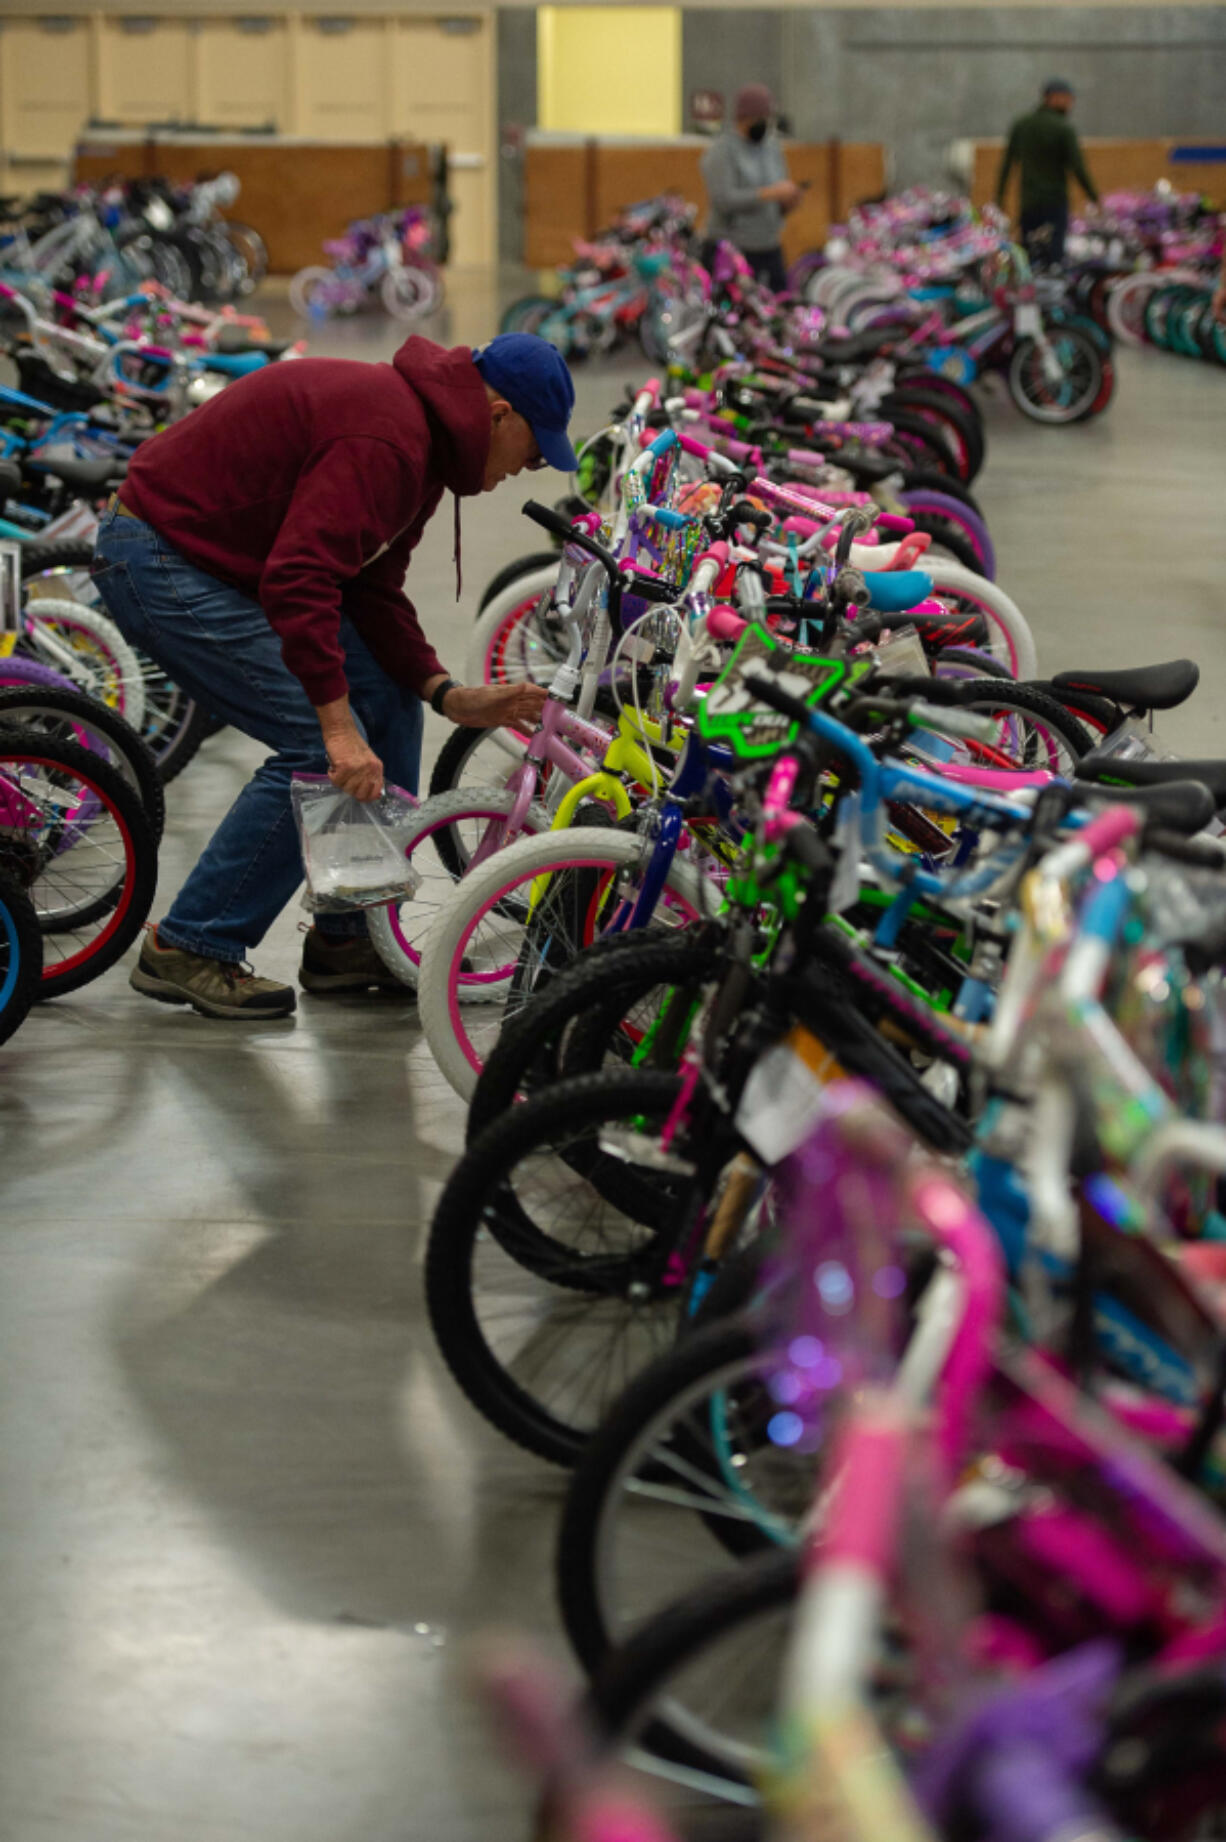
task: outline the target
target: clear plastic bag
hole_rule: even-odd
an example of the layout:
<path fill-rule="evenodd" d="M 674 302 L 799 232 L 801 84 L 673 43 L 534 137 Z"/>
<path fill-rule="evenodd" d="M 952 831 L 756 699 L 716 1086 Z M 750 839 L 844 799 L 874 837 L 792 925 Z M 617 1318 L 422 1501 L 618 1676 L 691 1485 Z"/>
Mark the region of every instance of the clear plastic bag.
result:
<path fill-rule="evenodd" d="M 306 878 L 304 906 L 313 912 L 335 912 L 407 900 L 416 893 L 420 880 L 406 857 L 418 805 L 412 795 L 388 785 L 376 800 L 364 803 L 338 790 L 325 775 L 301 775 L 293 777 L 291 792 Z"/>

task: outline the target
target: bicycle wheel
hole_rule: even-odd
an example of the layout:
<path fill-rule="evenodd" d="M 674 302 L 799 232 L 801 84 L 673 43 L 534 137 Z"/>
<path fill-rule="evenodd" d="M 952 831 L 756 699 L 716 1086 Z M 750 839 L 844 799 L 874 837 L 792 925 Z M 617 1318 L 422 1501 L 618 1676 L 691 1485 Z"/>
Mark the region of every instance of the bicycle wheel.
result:
<path fill-rule="evenodd" d="M 942 755 L 982 766 L 1017 771 L 1041 770 L 1072 778 L 1077 763 L 1093 746 L 1085 727 L 1051 696 L 1024 685 L 989 679 L 964 681 L 958 706 L 991 717 L 998 729 L 991 741 L 959 743 Z"/>
<path fill-rule="evenodd" d="M 962 542 L 969 547 L 975 559 L 973 566 L 976 572 L 994 580 L 996 575 L 996 558 L 987 524 L 968 504 L 956 497 L 937 490 L 906 487 L 901 494 L 901 503 L 906 514 L 918 520 L 931 519 L 954 526 Z"/>
<path fill-rule="evenodd" d="M 145 690 L 142 670 L 135 651 L 109 616 L 76 600 L 40 596 L 27 598 L 22 609 L 23 631 L 21 650 L 71 677 L 85 691 L 119 711 L 140 734 L 145 714 Z"/>
<path fill-rule="evenodd" d="M 527 295 L 514 301 L 504 310 L 499 323 L 499 333 L 538 333 L 542 323 L 556 312 L 559 304 L 554 298 L 541 295 Z"/>
<path fill-rule="evenodd" d="M 420 318 L 432 311 L 435 304 L 435 291 L 428 276 L 411 266 L 401 266 L 387 270 L 380 283 L 380 298 L 385 311 L 393 318 L 407 322 Z"/>
<path fill-rule="evenodd" d="M 425 1036 L 445 1078 L 464 1099 L 470 1097 L 483 1061 L 504 1019 L 527 1002 L 531 994 L 604 931 L 620 931 L 641 885 L 644 868 L 644 839 L 612 827 L 576 827 L 518 841 L 469 873 L 453 892 L 427 937 L 419 975 L 420 1015 Z M 704 912 L 706 893 L 702 876 L 677 855 L 669 866 L 656 915 L 682 926 Z M 465 987 L 482 992 L 479 1007 L 464 1003 Z"/>
<path fill-rule="evenodd" d="M 779 1366 L 756 1323 L 740 1316 L 694 1331 L 635 1378 L 590 1440 L 576 1465 L 558 1534 L 555 1574 L 562 1621 L 579 1660 L 591 1675 L 634 1630 L 688 1592 L 703 1575 L 725 1572 L 730 1558 L 744 1559 L 794 1546 L 813 1499 L 815 1459 L 771 1442 L 769 1427 L 780 1408 L 769 1392 L 769 1377 Z"/>
<path fill-rule="evenodd" d="M 52 747 L 16 728 L 0 733 L 0 869 L 14 877 L 32 901 L 44 939 L 44 960 L 39 996 L 50 997 L 75 990 L 114 964 L 135 938 L 152 905 L 157 873 L 157 845 L 139 796 L 114 769 L 84 749 L 62 741 Z"/>
<path fill-rule="evenodd" d="M 477 614 L 483 613 L 494 597 L 526 576 L 549 567 L 556 575 L 559 558 L 557 551 L 531 553 L 508 564 L 498 571 L 486 586 L 478 605 Z"/>
<path fill-rule="evenodd" d="M 605 1663 L 592 1684 L 588 1707 L 612 1749 L 631 1759 L 633 1748 L 648 1753 L 653 1785 L 669 1779 L 668 1765 L 680 1766 L 666 1804 L 666 1814 L 689 1833 L 729 1805 L 744 1812 L 758 1807 L 757 1784 L 767 1776 L 775 1759 L 772 1737 L 801 1570 L 799 1554 L 766 1555 L 729 1574 L 706 1582 L 634 1633 Z M 694 1786 L 693 1773 L 702 1773 L 702 1787 Z"/>
<path fill-rule="evenodd" d="M 40 690 L 35 687 L 0 687 L 0 727 L 16 724 L 49 742 L 67 741 L 83 747 L 114 768 L 139 794 L 156 841 L 160 842 L 165 824 L 165 798 L 157 765 L 148 747 L 124 719 L 96 700 L 74 691 Z"/>
<path fill-rule="evenodd" d="M 636 1132 L 659 1131 L 681 1092 L 679 1077 L 648 1071 L 617 1071 L 576 1080 L 563 1092 L 544 1092 L 496 1122 L 468 1148 L 439 1199 L 426 1250 L 425 1283 L 429 1315 L 442 1355 L 469 1401 L 507 1437 L 554 1463 L 570 1465 L 630 1376 L 672 1341 L 681 1295 L 664 1262 L 678 1228 L 678 1181 L 666 1173 L 631 1166 L 600 1148 L 602 1131 L 627 1124 Z"/>
<path fill-rule="evenodd" d="M 332 270 L 321 265 L 308 265 L 295 273 L 289 284 L 288 297 L 293 312 L 301 319 L 325 317 L 329 310 L 329 293 L 336 279 Z"/>
<path fill-rule="evenodd" d="M 548 568 L 543 568 L 512 583 L 492 597 L 475 622 L 469 642 L 466 663 L 466 677 L 473 683 L 519 682 L 525 679 L 547 686 L 567 654 L 567 641 L 551 601 L 558 567 L 556 558 Z"/>
<path fill-rule="evenodd" d="M 719 975 L 720 939 L 705 928 L 688 928 L 670 933 L 649 929 L 599 938 L 504 1025 L 478 1079 L 469 1108 L 467 1135 L 469 1142 L 528 1093 L 541 1091 L 556 1080 L 599 1070 L 612 1039 L 639 1048 L 667 1002 L 683 988 L 687 995 Z"/>
<path fill-rule="evenodd" d="M 1018 342 L 1010 359 L 1007 376 L 1010 395 L 1022 413 L 1035 422 L 1051 426 L 1067 425 L 1082 419 L 1093 410 L 1103 385 L 1103 358 L 1093 341 L 1074 327 L 1051 328 L 1047 344 L 1053 360 L 1050 372 L 1046 355 L 1037 341 L 1026 337 Z"/>
<path fill-rule="evenodd" d="M 19 884 L 9 875 L 0 873 L 0 1043 L 7 1041 L 21 1024 L 39 993 L 43 956 L 42 937 L 33 905 Z"/>
<path fill-rule="evenodd" d="M 384 962 L 400 981 L 413 989 L 418 986 L 425 942 L 440 912 L 479 845 L 492 843 L 501 850 L 500 829 L 512 810 L 514 797 L 503 789 L 488 787 L 452 793 L 429 799 L 418 807 L 412 824 L 404 827 L 406 860 L 421 880 L 415 895 L 403 904 L 393 903 L 367 911 L 367 927 L 371 939 Z M 458 991 L 463 1003 L 494 1001 L 498 993 L 482 971 L 460 972 Z M 525 816 L 524 833 L 531 837 L 549 830 L 548 813 L 535 804 Z"/>
<path fill-rule="evenodd" d="M 981 425 L 953 399 L 911 384 L 902 383 L 882 402 L 882 414 L 888 419 L 896 409 L 930 422 L 941 431 L 954 452 L 960 477 L 968 483 L 975 478 L 983 466 L 986 447 Z"/>
<path fill-rule="evenodd" d="M 500 785 L 523 759 L 528 737 L 506 728 L 479 730 L 458 726 L 453 728 L 437 757 L 430 777 L 429 794 L 431 799 L 443 795 Z M 547 765 L 542 771 L 542 785 L 546 784 L 551 770 Z"/>
<path fill-rule="evenodd" d="M 988 649 L 1009 671 L 1015 679 L 1029 679 L 1038 675 L 1037 651 L 1032 633 L 1021 611 L 999 585 L 952 562 L 937 558 L 930 563 L 924 562 L 925 573 L 931 576 L 937 597 L 950 608 L 983 615 L 988 627 Z"/>

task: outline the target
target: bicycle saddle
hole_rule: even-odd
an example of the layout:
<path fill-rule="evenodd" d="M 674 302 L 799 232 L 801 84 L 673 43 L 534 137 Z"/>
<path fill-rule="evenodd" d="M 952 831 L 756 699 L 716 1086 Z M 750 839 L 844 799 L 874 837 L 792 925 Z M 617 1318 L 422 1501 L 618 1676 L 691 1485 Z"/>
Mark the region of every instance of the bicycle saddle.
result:
<path fill-rule="evenodd" d="M 1142 711 L 1171 709 L 1180 705 L 1192 695 L 1199 683 L 1199 666 L 1189 660 L 1178 660 L 1147 667 L 1097 672 L 1080 670 L 1061 672 L 1052 678 L 1051 683 L 1059 692 L 1083 691 L 1105 697 L 1125 707 Z"/>
<path fill-rule="evenodd" d="M 84 493 L 92 493 L 117 484 L 127 472 L 127 461 L 121 458 L 80 459 L 74 456 L 39 456 L 26 462 L 28 471 L 47 474 L 74 490 Z"/>
<path fill-rule="evenodd" d="M 904 612 L 914 608 L 932 593 L 932 577 L 920 569 L 892 572 L 862 571 L 869 593 L 869 606 L 886 613 Z"/>
<path fill-rule="evenodd" d="M 1074 792 L 1083 800 L 1137 806 L 1144 814 L 1146 823 L 1186 836 L 1198 832 L 1213 819 L 1216 809 L 1214 796 L 1209 787 L 1197 779 L 1185 778 L 1158 785 L 1125 788 L 1104 786 L 1075 779 L 1072 784 Z"/>
<path fill-rule="evenodd" d="M 1131 760 L 1094 750 L 1077 763 L 1077 774 L 1080 779 L 1127 787 L 1143 787 L 1169 784 L 1174 781 L 1189 780 L 1199 781 L 1208 787 L 1219 809 L 1226 804 L 1226 759 Z"/>
<path fill-rule="evenodd" d="M 263 350 L 253 350 L 237 353 L 210 353 L 203 356 L 201 362 L 205 369 L 234 376 L 242 376 L 262 368 L 269 361 Z"/>
<path fill-rule="evenodd" d="M 872 452 L 862 452 L 852 448 L 840 448 L 837 453 L 836 462 L 837 466 L 849 473 L 858 484 L 878 482 L 898 473 L 903 469 L 900 462 Z"/>

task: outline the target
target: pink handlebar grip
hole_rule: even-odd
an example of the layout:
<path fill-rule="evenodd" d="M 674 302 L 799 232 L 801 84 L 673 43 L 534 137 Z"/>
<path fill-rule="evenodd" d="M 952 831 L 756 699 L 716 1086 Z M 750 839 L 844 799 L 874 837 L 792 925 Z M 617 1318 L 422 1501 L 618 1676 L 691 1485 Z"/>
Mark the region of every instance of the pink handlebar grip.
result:
<path fill-rule="evenodd" d="M 1116 806 L 1108 809 L 1093 819 L 1078 835 L 1077 841 L 1091 857 L 1104 854 L 1136 833 L 1141 827 L 1142 819 L 1137 809 L 1129 806 Z"/>
<path fill-rule="evenodd" d="M 737 640 L 745 630 L 748 623 L 730 607 L 721 605 L 712 609 L 707 618 L 707 631 L 709 636 L 717 640 L 729 642 Z"/>

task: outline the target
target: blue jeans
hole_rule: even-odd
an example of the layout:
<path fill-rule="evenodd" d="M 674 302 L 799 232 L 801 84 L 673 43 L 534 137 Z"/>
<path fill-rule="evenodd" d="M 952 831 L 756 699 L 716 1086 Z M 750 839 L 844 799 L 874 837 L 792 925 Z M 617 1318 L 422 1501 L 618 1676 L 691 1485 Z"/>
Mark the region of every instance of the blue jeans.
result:
<path fill-rule="evenodd" d="M 317 717 L 302 686 L 281 660 L 280 642 L 259 605 L 234 588 L 192 566 L 145 522 L 110 509 L 100 522 L 93 578 L 107 610 L 128 640 L 152 657 L 187 694 L 274 752 L 260 765 L 219 826 L 158 930 L 164 943 L 227 962 L 239 962 L 259 943 L 304 879 L 289 791 L 293 774 L 326 772 L 328 764 Z M 352 708 L 370 744 L 382 760 L 388 782 L 416 792 L 423 721 L 418 695 L 394 682 L 376 662 L 348 620 L 342 623 L 341 635 Z M 365 934 L 364 913 L 318 917 L 320 931 L 339 937 Z"/>

